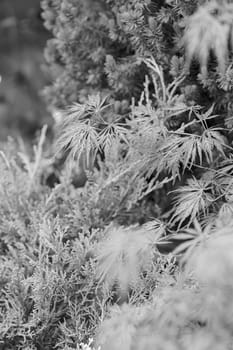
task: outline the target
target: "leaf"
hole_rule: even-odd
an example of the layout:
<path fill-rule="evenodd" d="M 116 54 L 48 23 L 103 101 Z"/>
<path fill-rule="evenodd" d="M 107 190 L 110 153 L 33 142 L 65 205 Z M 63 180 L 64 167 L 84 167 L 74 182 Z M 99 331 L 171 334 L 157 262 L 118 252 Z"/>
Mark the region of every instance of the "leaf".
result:
<path fill-rule="evenodd" d="M 181 254 L 183 255 L 181 259 L 181 261 L 186 262 L 188 262 L 190 258 L 195 252 L 196 249 L 202 244 L 204 244 L 212 233 L 213 229 L 213 225 L 211 224 L 207 225 L 203 230 L 197 219 L 194 219 L 193 222 L 194 227 L 192 228 L 188 228 L 182 233 L 178 233 L 174 235 L 174 239 L 179 240 L 184 240 L 183 244 L 182 242 L 177 248 L 176 247 L 173 253 L 176 254 Z"/>
<path fill-rule="evenodd" d="M 97 277 L 100 283 L 105 282 L 110 289 L 115 283 L 118 283 L 119 287 L 122 291 L 128 291 L 130 285 L 135 285 L 139 279 L 142 268 L 146 269 L 151 263 L 153 254 L 154 254 L 155 244 L 163 233 L 163 227 L 158 223 L 151 224 L 153 225 L 143 227 L 133 226 L 127 228 L 111 226 L 106 233 L 106 237 L 104 241 L 100 243 L 100 250 L 97 256 Z"/>
<path fill-rule="evenodd" d="M 103 128 L 102 129 L 99 133 L 98 138 L 98 142 L 104 150 L 107 147 L 111 147 L 114 143 L 115 142 L 120 140 L 126 142 L 124 143 L 128 144 L 128 140 L 127 138 L 128 132 L 126 128 L 125 129 L 124 124 L 116 123 L 117 122 L 114 122 L 110 123 L 105 123 Z"/>
<path fill-rule="evenodd" d="M 176 201 L 173 215 L 171 221 L 175 223 L 175 222 L 179 222 L 180 226 L 186 219 L 190 219 L 188 225 L 198 216 L 203 213 L 207 214 L 209 206 L 213 203 L 214 199 L 211 193 L 211 187 L 210 183 L 202 180 L 197 180 L 196 178 L 188 179 L 188 185 L 181 187 L 177 190 L 178 194 L 176 197 Z"/>

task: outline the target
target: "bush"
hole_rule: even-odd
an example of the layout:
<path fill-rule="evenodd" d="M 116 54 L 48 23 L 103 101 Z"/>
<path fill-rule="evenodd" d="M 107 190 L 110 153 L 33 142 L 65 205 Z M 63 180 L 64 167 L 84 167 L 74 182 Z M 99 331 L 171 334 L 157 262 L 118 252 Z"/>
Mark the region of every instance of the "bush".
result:
<path fill-rule="evenodd" d="M 4 346 L 11 348 L 64 349 L 85 348 L 126 350 L 135 349 L 232 349 L 232 282 L 230 278 L 232 271 L 232 145 L 231 104 L 232 90 L 231 75 L 232 1 L 102 1 L 86 2 L 67 0 L 44 0 L 42 4 L 46 26 L 52 31 L 54 38 L 48 44 L 46 54 L 56 79 L 54 85 L 46 89 L 53 109 L 65 108 L 55 149 L 69 155 L 67 161 L 58 173 L 59 184 L 51 189 L 41 182 L 49 164 L 43 152 L 44 129 L 32 160 L 23 152 L 17 154 L 9 148 L 1 153 L 3 173 L 1 188 L 5 191 L 7 183 L 10 190 L 1 205 L 1 248 L 3 253 L 2 292 L 0 296 L 2 326 L 0 332 Z M 74 187 L 73 172 L 82 163 L 87 179 L 84 187 Z M 18 188 L 17 183 L 29 184 Z"/>
<path fill-rule="evenodd" d="M 155 57 L 158 64 L 163 66 L 168 80 L 172 78 L 169 74 L 171 59 L 173 64 L 173 71 L 180 62 L 182 66 L 182 57 L 175 56 L 176 48 L 175 43 L 181 36 L 183 25 L 180 20 L 193 12 L 197 5 L 197 1 L 184 3 L 172 1 L 168 4 L 164 1 L 151 1 L 137 0 L 129 2 L 121 1 L 79 1 L 43 0 L 42 5 L 44 12 L 45 26 L 52 32 L 54 37 L 49 41 L 45 52 L 47 60 L 55 77 L 54 84 L 46 90 L 46 94 L 53 105 L 57 107 L 67 107 L 70 103 L 80 101 L 91 93 L 101 92 L 110 94 L 117 102 L 116 106 L 119 111 L 123 111 L 127 100 L 140 96 L 147 68 L 140 59 L 151 55 Z"/>
<path fill-rule="evenodd" d="M 85 163 L 90 164 L 90 156 L 93 164 L 97 155 L 102 159 L 94 178 L 101 178 L 100 172 L 104 173 L 105 191 L 114 191 L 114 199 L 100 190 L 101 200 L 110 203 L 106 208 L 109 213 L 104 213 L 105 218 L 110 216 L 110 220 L 121 215 L 123 211 L 130 212 L 126 219 L 127 224 L 137 222 L 142 223 L 147 221 L 148 217 L 166 216 L 169 209 L 173 224 L 172 229 L 208 212 L 212 213 L 223 202 L 214 200 L 219 189 L 219 178 L 213 170 L 224 167 L 230 162 L 232 137 L 231 128 L 231 46 L 225 44 L 231 41 L 232 2 L 212 1 L 200 6 L 204 1 L 167 2 L 163 1 L 158 2 L 137 0 L 127 3 L 119 1 L 95 1 L 90 7 L 88 2 L 70 1 L 49 1 L 43 0 L 42 4 L 44 11 L 45 25 L 53 32 L 54 38 L 47 43 L 46 56 L 56 78 L 54 84 L 46 90 L 54 108 L 66 107 L 73 102 L 64 119 L 60 141 L 60 148 L 70 152 L 79 159 L 87 157 Z M 177 196 L 167 195 L 174 190 Z M 125 220 L 121 218 L 119 222 L 125 224 Z M 136 211 L 136 218 L 132 211 Z"/>

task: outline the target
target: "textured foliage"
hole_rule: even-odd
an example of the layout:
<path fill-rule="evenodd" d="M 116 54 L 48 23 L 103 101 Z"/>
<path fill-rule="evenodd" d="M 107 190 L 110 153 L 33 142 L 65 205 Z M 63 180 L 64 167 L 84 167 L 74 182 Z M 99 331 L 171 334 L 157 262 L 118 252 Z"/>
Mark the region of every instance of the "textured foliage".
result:
<path fill-rule="evenodd" d="M 102 0 L 100 1 L 86 2 L 70 0 L 43 0 L 42 5 L 44 12 L 45 25 L 53 34 L 54 38 L 49 41 L 46 50 L 46 56 L 54 75 L 55 82 L 53 86 L 46 90 L 46 94 L 55 107 L 65 107 L 72 102 L 78 102 L 91 93 L 99 92 L 100 89 L 108 92 L 118 101 L 119 109 L 124 110 L 125 100 L 139 94 L 144 80 L 145 68 L 137 58 L 153 55 L 158 63 L 164 65 L 169 71 L 169 60 L 172 55 L 172 50 L 175 46 L 173 39 L 174 34 L 181 35 L 178 20 L 180 16 L 184 17 L 197 3 L 192 1 L 192 5 L 173 2 L 169 5 L 164 2 L 137 0 L 131 2 Z"/>
<path fill-rule="evenodd" d="M 97 334 L 97 344 L 100 344 L 102 349 L 109 349 L 110 345 L 112 349 L 153 349 L 158 348 L 175 349 L 196 349 L 200 350 L 215 349 L 232 349 L 232 322 L 229 310 L 233 309 L 230 296 L 232 292 L 232 282 L 229 278 L 229 274 L 232 269 L 232 232 L 230 228 L 219 229 L 212 226 L 202 242 L 185 258 L 187 265 L 181 275 L 176 273 L 169 279 L 158 280 L 158 286 L 151 302 L 138 307 L 125 305 L 120 308 L 112 309 L 111 315 L 101 324 Z"/>
<path fill-rule="evenodd" d="M 58 166 L 44 156 L 45 127 L 32 155 L 10 143 L 0 152 L 0 164 L 2 176 L 0 180 L 0 253 L 0 337 L 6 349 L 83 349 L 122 350 L 167 349 L 228 350 L 232 349 L 232 254 L 233 195 L 232 136 L 232 94 L 231 37 L 232 1 L 121 1 L 42 0 L 45 23 L 54 36 L 48 43 L 46 55 L 55 80 L 47 90 L 51 108 L 61 120 L 57 127 L 56 152 L 64 164 Z M 50 187 L 46 186 L 50 169 L 56 169 L 57 184 Z M 86 175 L 81 187 L 79 177 L 81 173 Z"/>
<path fill-rule="evenodd" d="M 99 284 L 116 293 L 118 303 L 126 302 L 130 304 L 110 313 L 109 317 L 98 327 L 96 345 L 104 349 L 152 349 L 156 348 L 185 349 L 231 349 L 232 339 L 232 325 L 224 305 L 231 292 L 231 285 L 223 283 L 231 269 L 231 241 L 229 228 L 232 222 L 232 147 L 231 100 L 232 96 L 231 75 L 231 51 L 232 3 L 218 1 L 182 2 L 172 1 L 150 2 L 136 1 L 126 3 L 106 1 L 99 11 L 100 18 L 105 12 L 105 25 L 113 12 L 116 20 L 111 22 L 111 30 L 104 32 L 119 49 L 122 42 L 128 50 L 109 54 L 108 49 L 102 65 L 106 85 L 97 84 L 98 95 L 83 82 L 90 95 L 87 99 L 77 95 L 77 101 L 65 112 L 58 143 L 59 149 L 67 151 L 74 159 L 84 158 L 93 160 L 92 167 L 87 168 L 87 190 L 94 188 L 93 199 L 100 209 L 97 227 L 100 217 L 103 228 L 110 224 L 103 234 L 93 255 L 96 262 L 96 277 Z M 184 270 L 162 268 L 161 255 L 169 246 L 175 248 L 174 253 Z M 214 292 L 220 293 L 219 300 L 222 310 L 215 313 L 211 299 Z M 224 251 L 226 255 L 219 266 L 216 262 Z M 123 97 L 132 104 L 123 109 Z M 205 275 L 209 262 L 213 263 Z"/>

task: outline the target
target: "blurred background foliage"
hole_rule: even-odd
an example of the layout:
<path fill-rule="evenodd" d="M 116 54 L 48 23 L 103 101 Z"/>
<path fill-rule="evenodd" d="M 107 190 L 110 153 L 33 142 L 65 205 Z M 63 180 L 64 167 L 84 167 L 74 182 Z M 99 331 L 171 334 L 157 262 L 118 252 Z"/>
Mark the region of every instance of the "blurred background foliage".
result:
<path fill-rule="evenodd" d="M 49 34 L 44 27 L 41 17 L 40 4 L 40 0 L 0 0 L 0 72 L 1 79 L 0 88 L 0 141 L 5 141 L 8 136 L 16 137 L 21 136 L 25 139 L 30 140 L 35 137 L 37 130 L 41 128 L 44 123 L 51 125 L 51 120 L 42 96 L 41 91 L 45 85 L 50 82 L 50 76 L 45 66 L 43 52 L 46 41 L 49 37 Z"/>

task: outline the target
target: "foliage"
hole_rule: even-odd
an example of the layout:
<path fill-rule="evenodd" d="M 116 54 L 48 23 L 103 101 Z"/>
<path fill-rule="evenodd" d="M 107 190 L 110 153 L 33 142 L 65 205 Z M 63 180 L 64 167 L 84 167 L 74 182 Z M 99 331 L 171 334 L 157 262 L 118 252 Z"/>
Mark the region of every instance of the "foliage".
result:
<path fill-rule="evenodd" d="M 53 0 L 42 0 L 44 24 L 53 33 L 53 38 L 49 40 L 45 53 L 48 63 L 54 76 L 54 84 L 46 89 L 45 94 L 52 105 L 58 108 L 67 107 L 70 103 L 82 101 L 88 94 L 103 91 L 111 94 L 116 103 L 116 109 L 124 114 L 128 103 L 131 97 L 140 95 L 146 68 L 139 58 L 153 55 L 158 63 L 165 65 L 167 74 L 169 67 L 169 61 L 173 55 L 173 36 L 181 31 L 179 23 L 180 17 L 184 17 L 195 9 L 197 1 L 185 3 L 179 2 L 177 6 L 176 1 L 164 2 L 137 0 L 130 2 L 105 0 L 95 1 Z"/>
<path fill-rule="evenodd" d="M 116 228 L 102 229 L 107 224 L 102 222 L 95 205 L 84 191 L 74 188 L 67 176 L 60 175 L 61 184 L 52 189 L 41 183 L 48 161 L 43 146 L 46 127 L 42 131 L 38 144 L 34 148 L 35 154 L 30 156 L 25 149 L 12 141 L 2 146 L 1 157 L 1 191 L 0 250 L 1 254 L 0 281 L 1 286 L 0 299 L 0 330 L 1 346 L 8 349 L 50 349 L 56 346 L 59 350 L 77 347 L 86 348 L 85 344 L 94 333 L 97 326 L 105 316 L 111 304 L 123 297 L 128 300 L 128 290 L 124 289 L 125 295 L 118 291 L 119 287 L 109 283 L 105 276 L 105 263 L 104 248 L 108 243 L 106 235 L 115 233 Z M 158 251 L 152 260 L 154 241 L 162 235 L 163 229 L 159 222 L 152 222 L 141 229 L 137 228 L 138 241 L 132 248 L 128 260 L 122 262 L 126 270 L 125 284 L 127 282 L 128 274 L 133 266 L 137 254 L 139 268 L 135 268 L 135 275 L 129 285 L 133 288 L 131 295 L 132 303 L 147 299 L 148 288 L 152 289 L 156 282 L 156 276 L 160 276 L 167 259 L 159 258 Z M 123 236 L 133 243 L 127 235 L 133 235 L 135 227 L 131 227 L 131 232 L 119 226 L 119 245 Z M 147 266 L 143 266 L 140 260 L 144 252 L 151 250 L 151 255 L 147 257 Z M 123 293 L 122 280 L 123 276 L 120 274 L 115 276 L 120 278 L 120 288 Z M 113 274 L 115 268 L 113 259 Z M 145 242 L 143 247 L 140 241 Z M 144 238 L 143 232 L 148 236 Z"/>
<path fill-rule="evenodd" d="M 209 231 L 209 235 L 201 242 L 198 248 L 192 250 L 190 254 L 185 257 L 186 266 L 183 272 L 175 272 L 169 282 L 166 278 L 166 284 L 160 282 L 151 301 L 139 306 L 125 305 L 119 308 L 112 309 L 110 316 L 101 324 L 97 334 L 97 343 L 101 345 L 101 349 L 152 349 L 156 348 L 177 349 L 196 349 L 200 350 L 213 349 L 232 349 L 232 322 L 230 314 L 232 307 L 231 299 L 232 287 L 232 282 L 229 278 L 229 274 L 232 269 L 232 227 L 217 228 L 213 225 Z"/>
<path fill-rule="evenodd" d="M 231 41 L 226 49 L 224 42 L 231 40 L 232 6 L 230 1 L 114 1 L 43 0 L 44 18 L 54 37 L 48 44 L 46 55 L 57 80 L 47 90 L 52 108 L 65 108 L 57 111 L 62 117 L 57 129 L 56 155 L 64 161 L 63 167 L 56 167 L 44 150 L 45 127 L 32 154 L 9 143 L 1 153 L 1 162 L 0 247 L 2 254 L 0 276 L 0 335 L 5 348 L 72 349 L 142 349 L 232 349 L 232 258 L 233 188 L 231 104 L 232 86 L 230 59 L 232 52 Z M 57 184 L 51 187 L 46 186 L 49 170 L 56 168 Z M 81 188 L 74 179 L 80 175 L 80 166 L 87 177 Z M 200 30 L 196 28 L 200 19 Z"/>
<path fill-rule="evenodd" d="M 85 231 L 82 227 L 77 233 L 77 227 L 71 225 L 75 217 L 66 218 L 63 208 L 58 204 L 66 201 L 66 195 L 63 191 L 64 185 L 59 188 L 50 189 L 41 183 L 41 175 L 48 163 L 42 148 L 45 134 L 44 128 L 37 146 L 35 146 L 35 160 L 31 158 L 22 147 L 20 153 L 12 141 L 3 147 L 1 154 L 1 187 L 0 253 L 1 257 L 0 280 L 1 287 L 0 298 L 0 339 L 3 347 L 9 349 L 17 349 L 35 348 L 52 349 L 56 344 L 60 347 L 82 341 L 93 334 L 93 330 L 107 305 L 108 293 L 101 289 L 97 289 L 97 284 L 94 277 L 95 263 L 86 256 L 89 250 L 95 246 L 96 232 Z M 95 294 L 98 290 L 99 297 Z"/>

